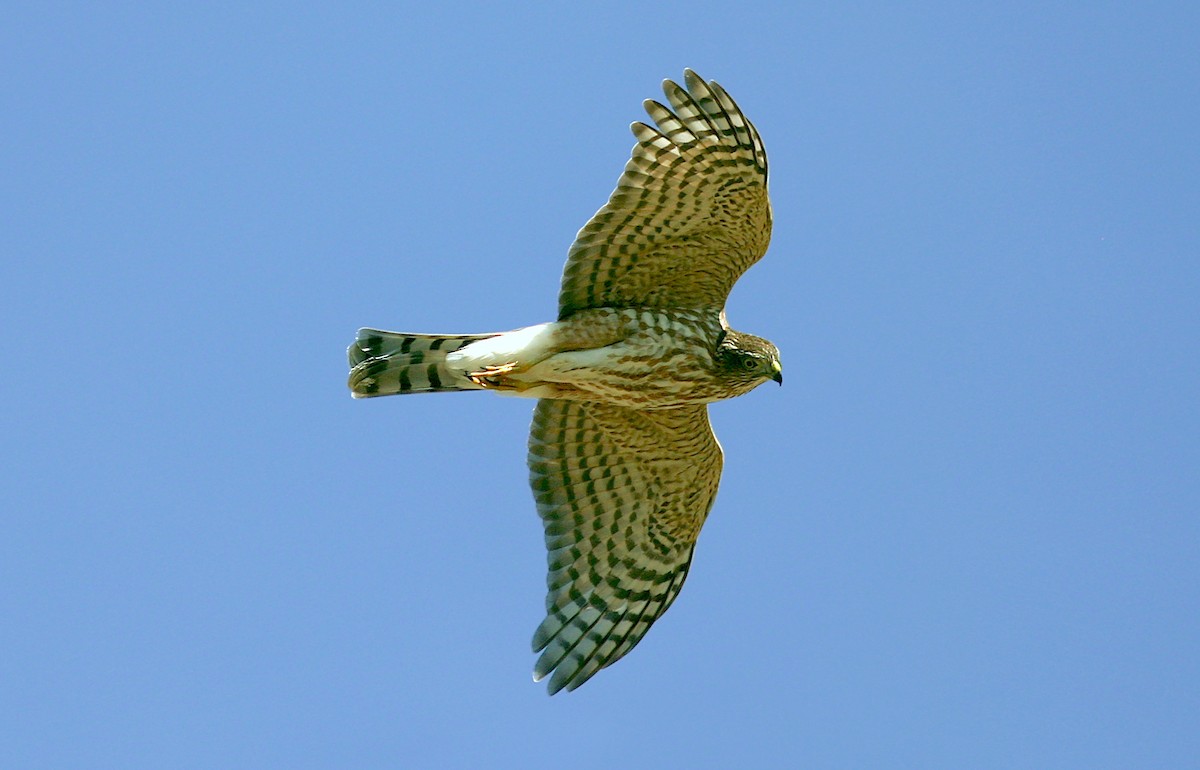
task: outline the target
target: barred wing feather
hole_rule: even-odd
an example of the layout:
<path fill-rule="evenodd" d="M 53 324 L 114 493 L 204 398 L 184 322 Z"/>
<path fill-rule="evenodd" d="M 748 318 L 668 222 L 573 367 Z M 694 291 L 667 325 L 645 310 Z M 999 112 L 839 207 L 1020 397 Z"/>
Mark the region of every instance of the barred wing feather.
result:
<path fill-rule="evenodd" d="M 672 307 L 721 309 L 736 279 L 766 252 L 771 232 L 771 211 L 767 189 L 767 159 L 759 133 L 724 90 L 715 82 L 706 83 L 690 70 L 685 70 L 686 90 L 670 80 L 663 82 L 668 106 L 648 99 L 644 105 L 656 127 L 637 122 L 631 127 L 638 141 L 610 199 L 578 233 L 565 265 L 559 301 L 560 320 L 581 309 L 597 307 Z"/>
<path fill-rule="evenodd" d="M 534 668 L 536 681 L 552 673 L 549 692 L 578 687 L 599 670 L 625 655 L 674 601 L 686 577 L 698 533 L 714 501 L 722 466 L 722 452 L 710 428 L 706 406 L 642 412 L 600 403 L 542 399 L 536 406 L 529 444 L 531 483 L 544 528 L 548 557 L 546 617 L 533 636 L 534 651 L 542 653 Z"/>

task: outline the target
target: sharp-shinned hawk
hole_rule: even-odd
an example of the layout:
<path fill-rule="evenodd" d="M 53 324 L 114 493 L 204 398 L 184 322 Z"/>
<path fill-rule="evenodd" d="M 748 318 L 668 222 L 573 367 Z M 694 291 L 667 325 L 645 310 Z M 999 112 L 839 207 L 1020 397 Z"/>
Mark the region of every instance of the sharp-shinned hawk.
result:
<path fill-rule="evenodd" d="M 349 385 L 355 397 L 481 389 L 537 399 L 527 451 L 530 478 L 548 549 L 546 616 L 534 634 L 535 681 L 551 674 L 549 692 L 575 688 L 631 650 L 676 598 L 689 569 L 697 536 L 716 496 L 723 454 L 709 424 L 707 403 L 744 394 L 767 380 L 783 383 L 779 352 L 772 342 L 728 328 L 723 308 L 734 282 L 765 253 L 772 232 L 765 150 L 757 131 L 721 86 L 685 69 L 685 89 L 668 79 L 663 86 L 668 106 L 649 99 L 643 105 L 656 126 L 632 124 L 637 143 L 612 196 L 577 235 L 564 268 L 557 321 L 503 333 L 464 335 L 407 334 L 362 328 L 349 351 Z"/>

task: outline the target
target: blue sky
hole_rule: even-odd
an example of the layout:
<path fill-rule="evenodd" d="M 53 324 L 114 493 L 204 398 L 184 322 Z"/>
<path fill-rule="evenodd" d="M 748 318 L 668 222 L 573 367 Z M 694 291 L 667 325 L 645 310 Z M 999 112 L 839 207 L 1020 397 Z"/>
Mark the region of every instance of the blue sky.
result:
<path fill-rule="evenodd" d="M 1 435 L 6 460 L 0 494 L 0 753 L 12 767 L 766 767 L 1079 768 L 1188 767 L 1200 764 L 1200 184 L 1200 14 L 1192 4 L 860 4 L 847 8 L 696 2 L 551 6 L 350 4 L 318 10 L 266 4 L 67 4 L 9 9 L 0 36 Z M 760 129 L 770 155 L 776 226 L 771 252 L 732 292 L 730 322 L 781 347 L 788 381 L 711 409 L 726 455 L 724 482 L 681 598 L 631 655 L 575 692 L 550 698 L 530 680 L 529 638 L 542 615 L 544 551 L 523 463 L 531 403 L 479 394 L 352 401 L 345 387 L 345 349 L 358 326 L 465 332 L 515 328 L 553 318 L 559 272 L 573 234 L 608 196 L 633 143 L 626 127 L 685 65 L 724 84 Z"/>

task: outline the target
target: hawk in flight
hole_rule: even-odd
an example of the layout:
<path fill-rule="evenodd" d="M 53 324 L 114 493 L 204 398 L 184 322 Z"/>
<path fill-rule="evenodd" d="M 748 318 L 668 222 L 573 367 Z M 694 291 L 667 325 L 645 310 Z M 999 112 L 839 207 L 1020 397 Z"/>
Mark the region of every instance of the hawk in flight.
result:
<path fill-rule="evenodd" d="M 655 125 L 632 124 L 637 143 L 611 197 L 575 237 L 564 268 L 556 321 L 507 332 L 464 335 L 409 334 L 363 328 L 349 349 L 349 386 L 355 397 L 470 390 L 537 398 L 528 445 L 530 481 L 544 529 L 548 558 L 546 616 L 534 633 L 535 681 L 551 674 L 548 691 L 572 690 L 631 650 L 676 598 L 688 572 L 699 531 L 714 502 L 722 469 L 722 451 L 709 424 L 707 403 L 745 394 L 768 379 L 783 383 L 779 351 L 770 341 L 729 328 L 723 308 L 733 284 L 767 249 L 771 231 L 766 154 L 758 132 L 722 87 L 685 69 L 683 87 L 667 79 L 663 85 L 667 105 L 648 99 L 643 105 Z"/>

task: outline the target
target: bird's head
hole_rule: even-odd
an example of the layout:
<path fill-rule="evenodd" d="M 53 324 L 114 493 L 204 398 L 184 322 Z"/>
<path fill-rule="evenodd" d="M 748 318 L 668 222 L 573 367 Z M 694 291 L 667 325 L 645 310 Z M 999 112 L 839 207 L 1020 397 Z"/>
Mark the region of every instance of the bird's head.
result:
<path fill-rule="evenodd" d="M 732 386 L 738 395 L 747 392 L 767 380 L 773 380 L 781 385 L 783 381 L 781 361 L 777 347 L 769 341 L 753 335 L 728 330 L 718 345 L 715 358 L 721 377 Z"/>

